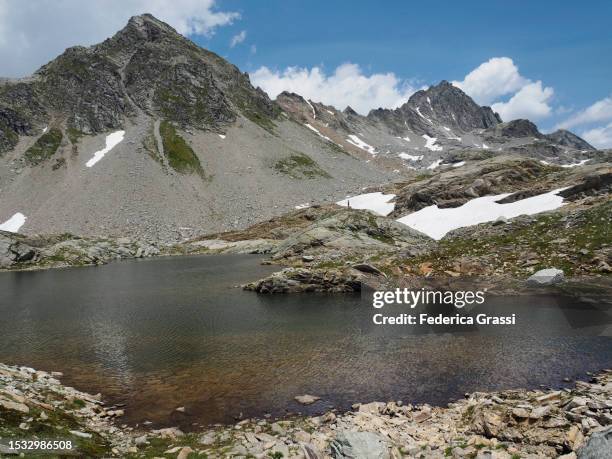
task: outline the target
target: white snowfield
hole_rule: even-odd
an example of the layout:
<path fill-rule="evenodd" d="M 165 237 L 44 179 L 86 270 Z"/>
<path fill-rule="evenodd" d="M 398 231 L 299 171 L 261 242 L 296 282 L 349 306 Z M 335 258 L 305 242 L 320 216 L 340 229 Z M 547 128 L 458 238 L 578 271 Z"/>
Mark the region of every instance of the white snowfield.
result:
<path fill-rule="evenodd" d="M 437 138 L 435 137 L 431 137 L 425 134 L 422 135 L 426 142 L 425 147 L 426 148 L 432 151 L 439 151 L 443 150 L 443 146 L 435 145 Z"/>
<path fill-rule="evenodd" d="M 310 203 L 305 203 L 294 206 L 297 211 L 298 210 L 304 209 L 310 207 Z"/>
<path fill-rule="evenodd" d="M 439 240 L 452 230 L 459 228 L 496 220 L 501 217 L 506 218 L 512 218 L 522 215 L 530 215 L 559 208 L 563 205 L 563 197 L 556 194 L 566 188 L 562 188 L 546 193 L 510 203 L 500 205 L 496 202 L 510 195 L 511 193 L 476 198 L 457 208 L 439 208 L 435 205 L 430 206 L 396 220 L 435 239 Z"/>
<path fill-rule="evenodd" d="M 351 209 L 365 209 L 370 210 L 382 216 L 386 216 L 392 212 L 396 204 L 389 202 L 397 195 L 393 194 L 384 194 L 381 192 L 375 192 L 373 193 L 369 193 L 353 196 L 335 203 L 346 208 L 349 204 Z"/>
<path fill-rule="evenodd" d="M 94 156 L 86 163 L 86 167 L 90 168 L 96 164 L 99 161 L 109 152 L 124 139 L 125 131 L 121 130 L 122 131 L 117 131 L 110 134 L 106 137 L 105 144 L 106 144 L 105 148 L 94 153 Z"/>
<path fill-rule="evenodd" d="M 363 150 L 364 150 L 373 155 L 377 155 L 378 152 L 376 151 L 374 147 L 368 144 L 355 135 L 354 136 L 353 134 L 348 136 L 347 141 L 348 142 Z"/>
<path fill-rule="evenodd" d="M 567 164 L 561 165 L 562 168 L 570 168 L 582 166 L 587 163 L 591 159 L 585 159 L 578 162 L 579 163 Z M 540 160 L 540 163 L 546 165 L 553 165 L 553 164 L 549 162 L 544 160 Z"/>
<path fill-rule="evenodd" d="M 221 139 L 225 139 L 226 137 L 226 135 L 222 134 L 218 134 L 218 135 Z"/>
<path fill-rule="evenodd" d="M 465 161 L 462 161 L 454 163 L 452 165 L 453 168 L 457 168 L 462 166 L 466 164 Z"/>
<path fill-rule="evenodd" d="M 577 163 L 561 165 L 561 167 L 566 168 L 570 168 L 582 166 L 587 163 L 591 159 L 586 159 L 582 160 Z"/>
<path fill-rule="evenodd" d="M 27 217 L 20 212 L 16 213 L 9 219 L 0 225 L 0 230 L 14 233 L 18 232 L 25 222 Z"/>
<path fill-rule="evenodd" d="M 398 156 L 402 159 L 413 161 L 419 161 L 423 159 L 423 155 L 411 155 L 407 153 L 403 152 L 401 153 L 399 153 Z"/>

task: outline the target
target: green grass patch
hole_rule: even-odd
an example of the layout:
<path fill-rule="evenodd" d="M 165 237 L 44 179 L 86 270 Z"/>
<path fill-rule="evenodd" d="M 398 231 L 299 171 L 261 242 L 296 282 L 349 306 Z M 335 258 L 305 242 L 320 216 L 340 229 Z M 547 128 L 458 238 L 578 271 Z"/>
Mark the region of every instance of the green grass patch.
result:
<path fill-rule="evenodd" d="M 77 144 L 81 137 L 83 137 L 85 134 L 81 131 L 73 127 L 68 127 L 66 132 L 68 138 L 73 145 Z"/>
<path fill-rule="evenodd" d="M 13 148 L 17 145 L 19 138 L 18 134 L 11 129 L 11 128 L 0 122 L 0 153 L 7 151 Z"/>
<path fill-rule="evenodd" d="M 62 132 L 56 128 L 51 128 L 37 139 L 35 143 L 25 152 L 25 160 L 31 165 L 37 165 L 51 158 L 57 151 L 63 138 Z"/>
<path fill-rule="evenodd" d="M 331 152 L 345 155 L 350 156 L 350 155 L 346 150 L 336 143 L 327 141 L 326 144 L 327 147 Z"/>
<path fill-rule="evenodd" d="M 152 124 L 146 136 L 142 139 L 142 146 L 146 153 L 154 160 L 158 163 L 163 165 L 163 161 L 157 140 L 155 136 L 154 130 L 154 126 Z"/>
<path fill-rule="evenodd" d="M 295 179 L 312 179 L 317 177 L 328 178 L 332 178 L 330 174 L 323 170 L 317 163 L 304 153 L 294 152 L 293 154 L 283 159 L 277 161 L 274 165 L 274 169 L 279 172 L 289 176 Z"/>
<path fill-rule="evenodd" d="M 196 173 L 205 179 L 205 173 L 199 160 L 193 150 L 189 145 L 178 133 L 173 125 L 168 121 L 162 121 L 160 125 L 160 133 L 163 144 L 164 152 L 168 159 L 168 164 L 177 172 L 185 174 L 191 174 Z"/>

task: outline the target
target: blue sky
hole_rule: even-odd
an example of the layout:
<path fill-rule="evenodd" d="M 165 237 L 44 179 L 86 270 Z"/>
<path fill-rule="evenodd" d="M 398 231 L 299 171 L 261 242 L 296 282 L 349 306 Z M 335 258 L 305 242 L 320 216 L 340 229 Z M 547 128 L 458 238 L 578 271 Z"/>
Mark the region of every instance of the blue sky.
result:
<path fill-rule="evenodd" d="M 245 71 L 273 97 L 281 90 L 288 89 L 341 108 L 349 104 L 363 113 L 376 106 L 394 107 L 402 103 L 413 91 L 444 79 L 453 81 L 480 103 L 492 105 L 504 118 L 529 117 L 545 131 L 558 127 L 567 127 L 601 146 L 612 146 L 612 2 L 494 1 L 411 1 L 375 1 L 219 0 L 91 0 L 87 2 L 76 0 L 0 0 L 0 75 L 19 76 L 30 73 L 71 45 L 96 43 L 123 27 L 130 15 L 151 12 L 202 46 L 217 52 Z"/>
<path fill-rule="evenodd" d="M 612 94 L 612 1 L 574 2 L 526 1 L 501 2 L 483 1 L 459 2 L 445 1 L 425 2 L 390 1 L 385 2 L 359 1 L 327 1 L 313 0 L 308 2 L 268 0 L 263 8 L 261 3 L 235 0 L 227 0 L 219 3 L 221 9 L 240 12 L 241 19 L 230 26 L 221 29 L 211 38 L 195 37 L 196 41 L 224 56 L 244 70 L 254 72 L 263 65 L 278 72 L 290 66 L 310 68 L 317 66 L 330 73 L 338 66 L 347 62 L 358 64 L 365 75 L 392 72 L 402 81 L 410 81 L 413 86 L 429 85 L 443 79 L 460 81 L 472 70 L 493 57 L 509 57 L 524 77 L 555 91 L 548 101 L 551 111 L 547 116 L 534 116 L 541 129 L 550 130 L 580 111 Z M 245 40 L 231 49 L 228 45 L 232 37 L 242 31 L 246 32 Z M 602 119 L 593 122 L 569 126 L 579 131 L 596 126 Z M 498 97 L 503 102 L 512 97 L 511 92 Z"/>

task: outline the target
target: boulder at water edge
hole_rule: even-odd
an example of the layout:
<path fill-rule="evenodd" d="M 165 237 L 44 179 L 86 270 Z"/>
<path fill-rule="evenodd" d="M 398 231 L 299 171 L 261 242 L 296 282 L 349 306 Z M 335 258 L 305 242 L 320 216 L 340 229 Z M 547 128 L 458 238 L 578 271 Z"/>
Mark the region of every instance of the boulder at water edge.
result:
<path fill-rule="evenodd" d="M 528 278 L 527 283 L 530 285 L 551 285 L 559 283 L 564 280 L 564 275 L 563 271 L 555 268 L 549 268 L 538 271 L 534 274 Z"/>

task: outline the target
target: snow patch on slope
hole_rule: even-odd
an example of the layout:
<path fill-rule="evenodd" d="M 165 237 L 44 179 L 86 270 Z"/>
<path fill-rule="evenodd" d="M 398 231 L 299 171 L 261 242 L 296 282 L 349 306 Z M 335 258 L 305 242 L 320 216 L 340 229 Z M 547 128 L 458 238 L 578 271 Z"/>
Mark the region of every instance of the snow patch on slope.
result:
<path fill-rule="evenodd" d="M 423 159 L 423 155 L 411 155 L 407 153 L 401 152 L 403 153 L 399 153 L 398 156 L 403 159 L 413 161 L 418 161 Z"/>
<path fill-rule="evenodd" d="M 10 218 L 6 221 L 0 225 L 0 230 L 14 233 L 18 232 L 25 222 L 27 217 L 20 212 L 16 213 Z"/>
<path fill-rule="evenodd" d="M 419 107 L 416 107 L 416 110 L 419 116 L 426 120 L 428 123 L 432 124 L 432 121 L 428 118 L 422 114 Z"/>
<path fill-rule="evenodd" d="M 309 100 L 306 100 L 307 105 L 308 104 L 312 111 L 313 119 L 316 119 L 316 113 L 315 109 Z"/>
<path fill-rule="evenodd" d="M 437 138 L 435 137 L 431 137 L 426 134 L 424 134 L 421 136 L 425 139 L 426 143 L 424 147 L 432 151 L 439 151 L 443 150 L 443 146 L 435 145 Z"/>
<path fill-rule="evenodd" d="M 365 209 L 370 210 L 382 216 L 386 216 L 394 210 L 395 204 L 390 202 L 397 195 L 393 194 L 384 194 L 381 192 L 375 192 L 373 193 L 368 193 L 350 197 L 344 200 L 339 201 L 335 204 L 345 207 L 350 206 L 350 208 L 359 209 Z"/>
<path fill-rule="evenodd" d="M 582 160 L 577 163 L 561 165 L 561 167 L 565 168 L 569 168 L 578 167 L 583 165 L 587 163 L 591 159 L 585 159 L 583 160 Z"/>
<path fill-rule="evenodd" d="M 347 143 L 348 142 L 359 148 L 368 152 L 373 155 L 375 155 L 378 153 L 375 149 L 375 148 L 365 142 L 355 135 L 349 135 L 347 139 Z"/>
<path fill-rule="evenodd" d="M 109 152 L 124 139 L 125 131 L 121 130 L 112 133 L 107 136 L 105 141 L 106 143 L 105 148 L 94 153 L 94 156 L 86 163 L 86 167 L 90 168 L 96 164 L 99 161 Z"/>
<path fill-rule="evenodd" d="M 530 215 L 559 208 L 563 205 L 563 198 L 557 194 L 564 188 L 510 203 L 500 204 L 496 202 L 510 195 L 511 193 L 475 198 L 456 208 L 445 208 L 441 209 L 435 204 L 400 218 L 396 220 L 435 239 L 439 240 L 452 230 L 459 228 L 496 220 L 501 217 L 508 218 L 513 218 L 523 214 Z"/>
<path fill-rule="evenodd" d="M 318 130 L 314 127 L 308 123 L 305 123 L 305 126 L 309 129 L 316 133 L 319 136 L 327 141 L 334 143 L 333 142 L 329 137 L 328 137 L 324 135 Z"/>

